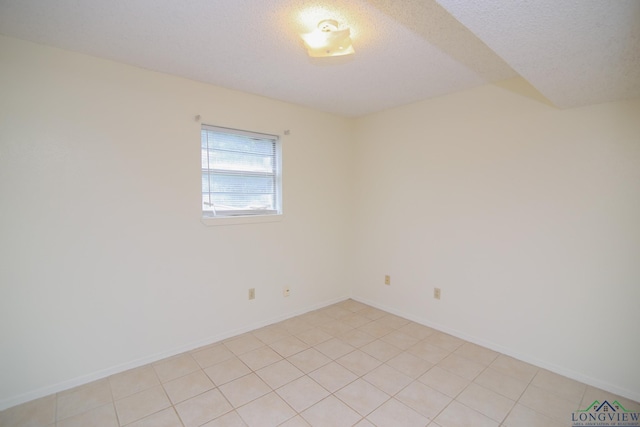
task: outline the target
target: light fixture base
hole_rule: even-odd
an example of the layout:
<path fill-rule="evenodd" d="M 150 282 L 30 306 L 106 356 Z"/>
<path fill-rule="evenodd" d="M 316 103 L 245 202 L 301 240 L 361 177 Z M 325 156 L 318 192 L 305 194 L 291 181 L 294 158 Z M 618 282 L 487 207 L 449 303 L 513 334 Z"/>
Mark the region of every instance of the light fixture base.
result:
<path fill-rule="evenodd" d="M 341 29 L 339 24 L 336 20 L 330 19 L 320 20 L 317 26 L 317 29 L 310 33 L 302 34 L 302 38 L 308 51 L 309 56 L 314 57 L 325 57 L 349 55 L 354 53 L 350 36 L 350 30 L 347 26 Z"/>

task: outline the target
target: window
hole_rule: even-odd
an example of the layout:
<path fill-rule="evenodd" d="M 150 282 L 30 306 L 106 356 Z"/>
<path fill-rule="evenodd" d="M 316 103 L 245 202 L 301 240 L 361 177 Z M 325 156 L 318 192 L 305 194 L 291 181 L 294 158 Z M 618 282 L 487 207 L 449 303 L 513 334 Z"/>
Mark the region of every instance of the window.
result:
<path fill-rule="evenodd" d="M 202 195 L 202 213 L 204 218 L 265 215 L 281 214 L 280 144 L 277 136 L 203 125 L 201 131 Z"/>

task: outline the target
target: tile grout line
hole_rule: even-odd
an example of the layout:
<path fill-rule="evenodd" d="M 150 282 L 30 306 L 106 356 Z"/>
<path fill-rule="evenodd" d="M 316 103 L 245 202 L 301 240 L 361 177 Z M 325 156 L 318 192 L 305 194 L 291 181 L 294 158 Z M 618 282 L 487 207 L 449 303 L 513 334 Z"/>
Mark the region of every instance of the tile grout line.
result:
<path fill-rule="evenodd" d="M 532 385 L 533 381 L 538 374 L 540 370 L 541 369 L 536 367 L 536 373 L 531 378 L 528 382 L 527 385 L 520 394 L 517 399 L 514 406 L 511 409 L 503 421 L 503 423 L 507 420 L 509 416 L 513 411 L 514 408 L 519 404 L 537 413 L 540 413 L 534 409 L 529 407 L 526 405 L 522 403 L 520 403 L 520 400 L 526 392 L 528 388 Z M 550 417 L 546 417 L 550 419 L 552 418 Z M 540 414 L 543 415 L 545 414 Z"/>
<path fill-rule="evenodd" d="M 109 386 L 109 390 L 111 397 L 111 403 L 116 417 L 116 421 L 118 424 L 118 426 L 121 426 L 120 417 L 119 417 L 115 402 L 116 402 L 115 396 L 114 396 L 112 387 L 110 377 L 107 377 L 106 380 Z"/>

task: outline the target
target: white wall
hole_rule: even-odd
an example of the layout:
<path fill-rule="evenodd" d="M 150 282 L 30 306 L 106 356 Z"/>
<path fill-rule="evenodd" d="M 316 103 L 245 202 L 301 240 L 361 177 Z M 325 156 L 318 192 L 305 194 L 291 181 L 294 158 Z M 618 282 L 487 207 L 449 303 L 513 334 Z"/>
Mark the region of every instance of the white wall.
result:
<path fill-rule="evenodd" d="M 355 297 L 586 382 L 640 400 L 640 309 L 640 99 L 561 111 L 522 94 L 527 91 L 526 85 L 511 81 L 514 92 L 491 85 L 361 118 L 356 125 L 356 269 L 353 293 Z M 433 287 L 442 287 L 442 300 L 432 299 Z M 391 286 L 383 285 L 384 274 L 391 274 Z"/>
<path fill-rule="evenodd" d="M 267 99 L 0 36 L 0 409 L 215 339 L 285 316 L 345 297 L 349 294 L 352 161 L 352 121 Z M 275 223 L 207 227 L 200 222 L 200 124 L 193 119 L 197 113 L 208 124 L 281 134 L 288 128 L 292 134 L 283 137 L 285 219 Z M 247 288 L 256 287 L 257 299 L 247 301 Z M 286 299 L 280 293 L 284 284 L 291 286 L 292 295 Z"/>

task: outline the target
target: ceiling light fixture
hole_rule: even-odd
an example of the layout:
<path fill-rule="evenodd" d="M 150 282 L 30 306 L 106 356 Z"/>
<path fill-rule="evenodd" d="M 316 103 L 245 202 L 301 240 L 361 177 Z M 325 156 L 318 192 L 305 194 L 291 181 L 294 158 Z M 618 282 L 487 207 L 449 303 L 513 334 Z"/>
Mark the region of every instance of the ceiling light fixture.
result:
<path fill-rule="evenodd" d="M 301 34 L 301 36 L 308 51 L 309 56 L 314 57 L 324 57 L 339 56 L 353 54 L 354 52 L 350 35 L 350 29 L 346 27 L 341 28 L 336 20 L 326 19 L 319 22 L 316 30 L 310 33 Z"/>

